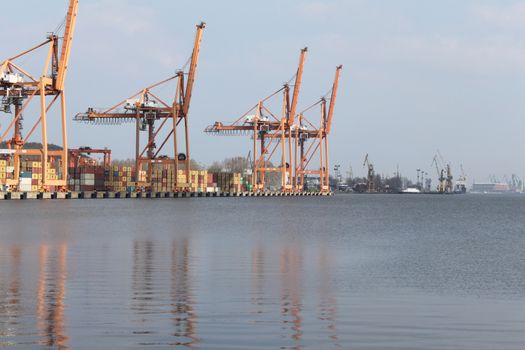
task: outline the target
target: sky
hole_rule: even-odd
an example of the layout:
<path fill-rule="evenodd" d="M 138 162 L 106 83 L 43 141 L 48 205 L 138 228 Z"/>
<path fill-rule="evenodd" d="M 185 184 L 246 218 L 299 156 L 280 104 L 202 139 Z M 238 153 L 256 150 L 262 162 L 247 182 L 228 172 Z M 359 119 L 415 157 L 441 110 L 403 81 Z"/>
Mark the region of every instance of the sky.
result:
<path fill-rule="evenodd" d="M 72 116 L 91 107 L 109 107 L 145 87 L 171 75 L 184 65 L 191 53 L 197 22 L 206 21 L 190 113 L 190 148 L 192 157 L 204 165 L 233 156 L 246 156 L 251 145 L 249 137 L 219 137 L 206 135 L 203 128 L 217 121 L 233 121 L 262 98 L 280 88 L 296 71 L 300 48 L 309 46 L 298 109 L 304 109 L 330 89 L 336 65 L 344 65 L 329 143 L 331 165 L 340 164 L 344 175 L 351 167 L 355 176 L 364 176 L 363 160 L 367 152 L 379 175 L 393 176 L 398 166 L 401 173 L 415 179 L 418 167 L 437 177 L 431 161 L 438 149 L 457 175 L 461 164 L 470 180 L 486 181 L 491 173 L 500 178 L 514 173 L 525 177 L 525 163 L 520 156 L 525 147 L 525 117 L 525 1 L 443 0 L 439 1 L 411 0 L 239 1 L 167 1 L 81 0 L 66 86 L 67 91 L 69 143 L 71 147 L 86 146 L 112 148 L 114 158 L 131 158 L 134 154 L 134 125 L 95 126 L 74 122 Z M 25 0 L 3 4 L 3 19 L 0 26 L 4 33 L 13 32 L 2 39 L 0 60 L 38 43 L 62 21 L 67 9 L 67 0 L 42 1 Z M 59 141 L 59 131 L 51 127 L 50 142 Z M 168 86 L 160 92 L 169 99 L 175 91 Z M 0 115 L 2 130 L 5 126 L 6 115 Z M 315 110 L 308 118 L 318 121 Z M 30 59 L 25 64 L 38 64 Z"/>

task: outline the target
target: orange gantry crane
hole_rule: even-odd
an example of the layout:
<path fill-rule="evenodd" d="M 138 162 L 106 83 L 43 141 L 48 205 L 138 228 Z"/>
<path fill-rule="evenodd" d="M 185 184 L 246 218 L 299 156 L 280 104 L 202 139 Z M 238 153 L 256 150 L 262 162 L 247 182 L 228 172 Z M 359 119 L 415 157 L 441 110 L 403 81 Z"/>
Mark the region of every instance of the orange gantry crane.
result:
<path fill-rule="evenodd" d="M 282 88 L 260 101 L 246 113 L 229 125 L 217 122 L 206 128 L 205 132 L 216 135 L 228 135 L 251 134 L 253 141 L 253 148 L 254 158 L 252 174 L 252 191 L 256 192 L 266 190 L 266 175 L 270 172 L 279 172 L 281 176 L 281 190 L 285 192 L 301 191 L 305 190 L 305 174 L 318 174 L 320 181 L 320 191 L 329 192 L 328 142 L 327 137 L 330 131 L 332 122 L 340 74 L 342 66 L 337 66 L 336 75 L 331 92 L 330 103 L 328 111 L 326 107 L 326 98 L 322 98 L 314 104 L 296 116 L 305 58 L 307 47 L 301 50 L 299 63 L 295 79 L 292 99 L 290 103 L 289 85 L 285 84 Z M 280 119 L 266 107 L 265 103 L 279 93 L 283 94 L 282 112 Z M 306 119 L 303 113 L 317 105 L 321 105 L 321 119 L 320 126 L 316 127 Z M 313 158 L 318 158 L 320 165 L 317 169 L 310 169 Z M 306 150 L 305 148 L 309 140 L 314 140 Z M 272 159 L 280 164 L 275 166 Z"/>
<path fill-rule="evenodd" d="M 202 21 L 197 28 L 188 74 L 181 71 L 170 77 L 145 88 L 110 108 L 103 110 L 88 108 L 87 112 L 77 114 L 74 120 L 98 124 L 119 124 L 123 122 L 135 122 L 135 155 L 136 183 L 137 187 L 143 187 L 147 188 L 151 186 L 153 164 L 169 164 L 173 163 L 176 175 L 181 164 L 186 174 L 186 180 L 190 179 L 190 156 L 188 130 L 188 115 L 196 73 L 202 35 L 206 24 Z M 170 103 L 164 101 L 151 90 L 160 87 L 172 81 L 176 81 L 176 88 L 174 100 Z M 173 159 L 161 154 L 171 137 L 173 144 Z M 180 124 L 184 129 L 184 146 L 182 152 L 179 148 L 177 130 Z M 175 175 L 175 190 L 184 190 L 189 187 L 189 183 L 178 183 Z M 145 146 L 141 148 L 140 131 L 147 131 L 148 137 Z M 144 165 L 146 166 L 146 177 L 142 180 L 139 175 Z M 164 129 L 168 134 L 161 138 L 159 133 Z M 156 143 L 160 137 L 160 146 Z M 161 122 L 158 127 L 155 122 Z"/>
<path fill-rule="evenodd" d="M 302 79 L 304 64 L 307 48 L 301 50 L 298 68 L 295 78 L 292 98 L 290 102 L 290 87 L 288 82 L 279 89 L 263 99 L 231 124 L 227 126 L 220 122 L 207 127 L 204 131 L 210 134 L 221 135 L 251 134 L 253 141 L 252 191 L 265 191 L 266 174 L 272 172 L 281 173 L 281 190 L 286 191 L 293 191 L 292 181 L 293 175 L 291 166 L 292 150 L 290 140 L 292 136 L 289 132 L 290 128 L 294 121 Z M 281 113 L 273 113 L 265 103 L 282 92 L 282 100 Z M 273 164 L 278 161 L 278 165 Z"/>
<path fill-rule="evenodd" d="M 321 192 L 329 192 L 329 168 L 328 145 L 328 136 L 331 130 L 341 70 L 342 70 L 342 65 L 336 67 L 335 78 L 330 93 L 329 104 L 327 109 L 327 100 L 324 96 L 318 101 L 306 109 L 300 112 L 298 116 L 298 123 L 292 127 L 290 134 L 294 136 L 295 146 L 295 155 L 294 160 L 295 178 L 294 183 L 296 192 L 305 190 L 305 175 L 314 174 L 319 175 L 320 189 Z M 305 117 L 305 113 L 309 110 L 318 105 L 320 106 L 320 123 L 318 128 Z M 319 168 L 311 168 L 312 160 L 316 158 L 319 160 Z M 311 139 L 311 142 L 307 149 L 306 146 Z"/>
<path fill-rule="evenodd" d="M 50 186 L 56 186 L 61 190 L 67 190 L 67 140 L 65 83 L 76 21 L 78 6 L 78 0 L 70 0 L 65 23 L 63 40 L 55 33 L 49 34 L 45 41 L 3 61 L 0 65 L 0 81 L 1 111 L 8 113 L 13 113 L 13 117 L 6 129 L 1 132 L 0 142 L 6 141 L 14 160 L 14 170 L 13 179 L 8 179 L 5 184 L 15 189 L 19 186 L 20 172 L 20 159 L 22 155 L 39 156 L 42 162 L 42 190 L 48 190 Z M 20 66 L 19 61 L 34 53 L 37 49 L 48 46 L 47 54 L 42 74 L 32 74 Z M 38 95 L 40 113 L 26 137 L 22 137 L 23 115 L 30 103 Z M 48 122 L 55 124 L 61 123 L 62 135 L 62 150 L 48 151 Z M 61 158 L 61 170 L 59 179 L 50 180 L 47 176 L 48 162 L 52 158 Z M 42 145 L 41 149 L 24 149 L 24 146 L 30 139 L 39 125 L 41 129 L 41 137 Z M 50 109 L 59 99 L 61 117 L 60 121 L 48 120 Z M 12 134 L 10 140 L 5 138 Z M 48 97 L 52 97 L 49 101 Z"/>

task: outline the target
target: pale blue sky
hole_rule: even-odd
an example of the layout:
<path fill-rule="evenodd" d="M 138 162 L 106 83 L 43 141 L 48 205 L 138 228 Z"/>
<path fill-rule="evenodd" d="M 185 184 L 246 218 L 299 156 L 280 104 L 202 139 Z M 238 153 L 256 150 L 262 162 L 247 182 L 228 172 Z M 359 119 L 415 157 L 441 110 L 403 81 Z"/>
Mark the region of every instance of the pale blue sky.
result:
<path fill-rule="evenodd" d="M 191 51 L 196 23 L 202 20 L 208 24 L 203 36 L 201 57 L 190 115 L 192 157 L 205 164 L 227 156 L 246 155 L 251 141 L 246 137 L 212 137 L 202 133 L 205 126 L 217 120 L 232 121 L 265 95 L 277 89 L 295 73 L 300 47 L 309 46 L 299 108 L 309 105 L 327 91 L 331 83 L 336 65 L 344 64 L 331 139 L 331 164 L 341 164 L 345 172 L 351 163 L 356 175 L 365 174 L 361 162 L 368 151 L 379 173 L 393 174 L 398 163 L 403 174 L 415 177 L 415 168 L 429 169 L 436 148 L 452 163 L 456 174 L 461 162 L 471 179 L 486 180 L 488 173 L 525 175 L 525 164 L 522 160 L 525 100 L 525 1 L 388 0 L 292 1 L 163 1 L 81 0 L 67 84 L 70 146 L 88 145 L 113 149 L 115 158 L 133 157 L 133 126 L 89 126 L 71 121 L 74 114 L 92 106 L 109 106 L 151 83 L 168 76 L 185 63 Z M 3 17 L 1 31 L 13 34 L 2 39 L 2 59 L 39 41 L 60 22 L 66 11 L 67 0 L 48 1 L 27 0 L 2 4 Z M 161 92 L 167 97 L 173 93 L 170 88 Z M 52 130 L 52 140 L 60 134 Z"/>

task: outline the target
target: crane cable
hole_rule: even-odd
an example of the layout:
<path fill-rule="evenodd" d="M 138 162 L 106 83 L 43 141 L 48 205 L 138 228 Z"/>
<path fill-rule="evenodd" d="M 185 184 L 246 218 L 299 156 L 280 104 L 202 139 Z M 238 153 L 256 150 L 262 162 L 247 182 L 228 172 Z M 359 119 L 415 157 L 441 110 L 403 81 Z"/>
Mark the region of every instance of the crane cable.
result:
<path fill-rule="evenodd" d="M 67 13 L 63 18 L 61 22 L 60 21 L 58 25 L 53 32 L 54 33 L 58 36 L 58 32 L 62 30 L 64 27 L 67 20 Z M 68 6 L 68 1 L 66 0 L 66 6 Z"/>
<path fill-rule="evenodd" d="M 53 32 L 54 33 L 58 35 L 58 31 L 59 32 L 64 28 L 67 18 L 67 14 L 57 26 Z"/>
<path fill-rule="evenodd" d="M 285 84 L 285 85 L 289 85 L 293 79 L 294 80 L 297 76 L 297 73 L 295 73 Z M 295 86 L 295 85 L 296 84 L 292 85 Z"/>
<path fill-rule="evenodd" d="M 190 55 L 186 62 L 181 69 L 183 71 L 185 70 L 191 61 L 193 55 Z"/>

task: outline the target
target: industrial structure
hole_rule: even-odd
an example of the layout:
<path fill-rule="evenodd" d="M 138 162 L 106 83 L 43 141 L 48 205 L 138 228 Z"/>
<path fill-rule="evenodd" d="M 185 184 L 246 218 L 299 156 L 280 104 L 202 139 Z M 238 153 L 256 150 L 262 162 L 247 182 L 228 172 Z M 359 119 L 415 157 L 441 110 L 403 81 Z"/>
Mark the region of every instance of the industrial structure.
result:
<path fill-rule="evenodd" d="M 463 168 L 463 165 L 460 165 L 461 174 L 460 175 L 456 181 L 455 183 L 454 192 L 461 193 L 466 193 L 467 191 L 467 177 Z"/>
<path fill-rule="evenodd" d="M 304 110 L 297 112 L 307 48 L 301 50 L 296 75 L 275 92 L 263 99 L 230 126 L 217 122 L 205 131 L 215 134 L 250 134 L 254 142 L 248 157 L 251 170 L 249 180 L 237 172 L 191 170 L 190 144 L 188 130 L 188 118 L 205 22 L 197 25 L 192 54 L 186 65 L 172 76 L 142 89 L 135 94 L 107 109 L 89 107 L 85 113 L 76 113 L 74 120 L 91 124 L 109 124 L 134 123 L 135 165 L 123 163 L 111 165 L 111 150 L 86 146 L 69 150 L 66 120 L 65 83 L 77 16 L 79 0 L 69 0 L 69 6 L 64 22 L 41 43 L 0 62 L 0 112 L 13 115 L 4 129 L 0 131 L 0 144 L 5 145 L 0 151 L 0 199 L 51 198 L 93 198 L 134 197 L 150 196 L 176 197 L 180 195 L 199 196 L 203 193 L 219 196 L 223 194 L 264 196 L 269 195 L 330 195 L 329 173 L 328 138 L 331 128 L 342 66 L 336 67 L 335 76 L 330 92 Z M 48 48 L 42 71 L 38 74 L 28 73 L 33 70 L 23 67 L 28 60 L 36 62 L 34 55 L 42 48 Z M 162 100 L 159 90 L 169 85 L 174 84 L 174 99 Z M 61 142 L 58 146 L 48 142 L 48 132 L 60 128 Z M 279 188 L 270 187 L 268 179 L 270 173 L 277 173 L 281 183 Z M 319 107 L 319 122 L 312 122 L 306 114 Z M 269 100 L 280 95 L 278 110 L 271 111 Z M 60 117 L 55 119 L 51 109 L 60 106 Z M 26 122 L 29 126 L 27 134 L 22 135 Z M 91 154 L 102 155 L 102 162 Z M 142 132 L 148 133 L 146 139 L 141 139 Z M 41 140 L 34 139 L 41 134 Z"/>
<path fill-rule="evenodd" d="M 130 97 L 107 109 L 101 110 L 89 107 L 86 113 L 80 113 L 75 116 L 74 120 L 98 124 L 119 124 L 125 122 L 135 122 L 135 182 L 137 187 L 150 189 L 152 185 L 152 176 L 155 164 L 173 165 L 174 174 L 178 174 L 182 168 L 185 173 L 185 181 L 179 182 L 180 177 L 174 175 L 174 190 L 187 190 L 190 186 L 190 155 L 188 129 L 188 115 L 195 79 L 200 50 L 200 46 L 205 23 L 201 22 L 197 27 L 188 73 L 184 73 L 181 69 L 177 74 L 145 88 Z M 153 92 L 154 89 L 163 86 L 172 81 L 176 81 L 175 99 L 171 102 L 165 102 Z M 161 153 L 171 138 L 173 149 L 173 158 Z M 147 131 L 147 143 L 141 148 L 140 131 Z M 176 131 L 179 127 L 183 127 L 184 142 L 179 146 L 180 136 Z M 163 129 L 168 133 L 161 139 L 159 134 Z M 139 175 L 143 170 L 145 174 L 144 178 Z M 160 121 L 160 126 L 155 124 Z"/>
<path fill-rule="evenodd" d="M 368 153 L 367 153 L 364 159 L 363 163 L 363 167 L 365 167 L 366 165 L 367 171 L 367 192 L 371 193 L 376 192 L 375 185 L 375 174 L 374 165 L 370 162 Z"/>
<path fill-rule="evenodd" d="M 280 174 L 281 180 L 281 192 L 300 192 L 306 189 L 305 175 L 313 174 L 318 175 L 320 184 L 319 188 L 320 192 L 329 192 L 328 136 L 330 132 L 335 105 L 340 74 L 342 66 L 337 67 L 330 98 L 330 104 L 327 109 L 327 101 L 324 97 L 306 109 L 297 114 L 297 109 L 307 48 L 303 48 L 300 52 L 300 56 L 297 71 L 294 77 L 293 92 L 290 101 L 290 82 L 286 83 L 279 89 L 261 100 L 245 113 L 228 126 L 221 122 L 216 122 L 205 129 L 206 133 L 217 135 L 252 135 L 253 165 L 251 183 L 251 189 L 254 193 L 267 190 L 266 178 L 268 173 L 276 172 Z M 307 111 L 318 105 L 321 107 L 321 118 L 319 126 L 315 126 L 304 116 Z M 272 98 L 282 94 L 281 113 L 271 111 L 266 103 Z M 319 159 L 319 165 L 312 168 L 311 163 L 314 158 Z"/>
<path fill-rule="evenodd" d="M 294 162 L 295 176 L 294 189 L 297 191 L 305 190 L 306 183 L 305 176 L 315 174 L 319 176 L 321 193 L 330 191 L 329 184 L 328 136 L 331 129 L 338 87 L 342 66 L 337 66 L 335 75 L 329 98 L 330 103 L 327 108 L 327 97 L 322 97 L 315 103 L 298 114 L 298 124 L 293 125 L 290 133 L 295 141 L 295 153 Z M 320 106 L 320 120 L 319 127 L 317 127 L 305 117 L 305 113 L 315 106 Z M 319 160 L 319 167 L 312 166 L 312 161 L 315 157 Z M 311 141 L 309 146 L 306 148 L 308 141 Z"/>
<path fill-rule="evenodd" d="M 43 42 L 7 59 L 0 63 L 0 81 L 1 111 L 12 114 L 13 118 L 5 130 L 1 131 L 0 142 L 6 141 L 12 158 L 14 170 L 12 178 L 5 178 L 2 184 L 14 190 L 19 190 L 21 156 L 33 156 L 41 160 L 42 178 L 38 186 L 40 190 L 47 191 L 53 188 L 60 191 L 67 189 L 68 143 L 67 137 L 66 114 L 65 84 L 77 14 L 78 0 L 70 0 L 64 27 L 63 39 L 59 37 L 58 33 L 50 33 Z M 41 73 L 33 74 L 20 65 L 19 61 L 33 54 L 39 49 L 47 46 L 47 54 Z M 62 150 L 48 150 L 48 126 L 61 125 L 62 145 Z M 24 116 L 29 104 L 34 100 L 38 100 L 39 116 L 25 119 L 34 123 L 24 138 L 22 134 Z M 42 149 L 25 149 L 25 144 L 31 140 L 35 130 L 40 126 Z M 52 118 L 50 111 L 57 101 L 60 106 L 60 118 Z M 59 165 L 56 173 L 51 179 L 49 169 L 51 165 Z M 11 138 L 7 139 L 10 134 Z"/>
<path fill-rule="evenodd" d="M 438 184 L 436 189 L 438 193 L 443 193 L 445 192 L 446 184 L 446 179 L 444 174 L 444 170 L 442 166 L 441 167 L 437 158 L 437 155 L 435 155 L 431 164 L 431 167 L 435 166 L 438 179 Z"/>
<path fill-rule="evenodd" d="M 102 164 L 103 168 L 108 168 L 111 164 L 111 150 L 107 149 L 93 149 L 89 147 L 81 147 L 77 149 L 69 149 L 69 158 L 70 168 L 78 168 L 85 165 L 94 166 L 98 165 L 98 160 L 91 158 L 91 154 L 101 154 L 103 158 Z"/>
<path fill-rule="evenodd" d="M 452 175 L 451 167 L 449 163 L 445 162 L 439 150 L 434 157 L 430 167 L 435 166 L 438 179 L 437 192 L 442 193 L 450 193 L 454 192 L 453 176 Z"/>

